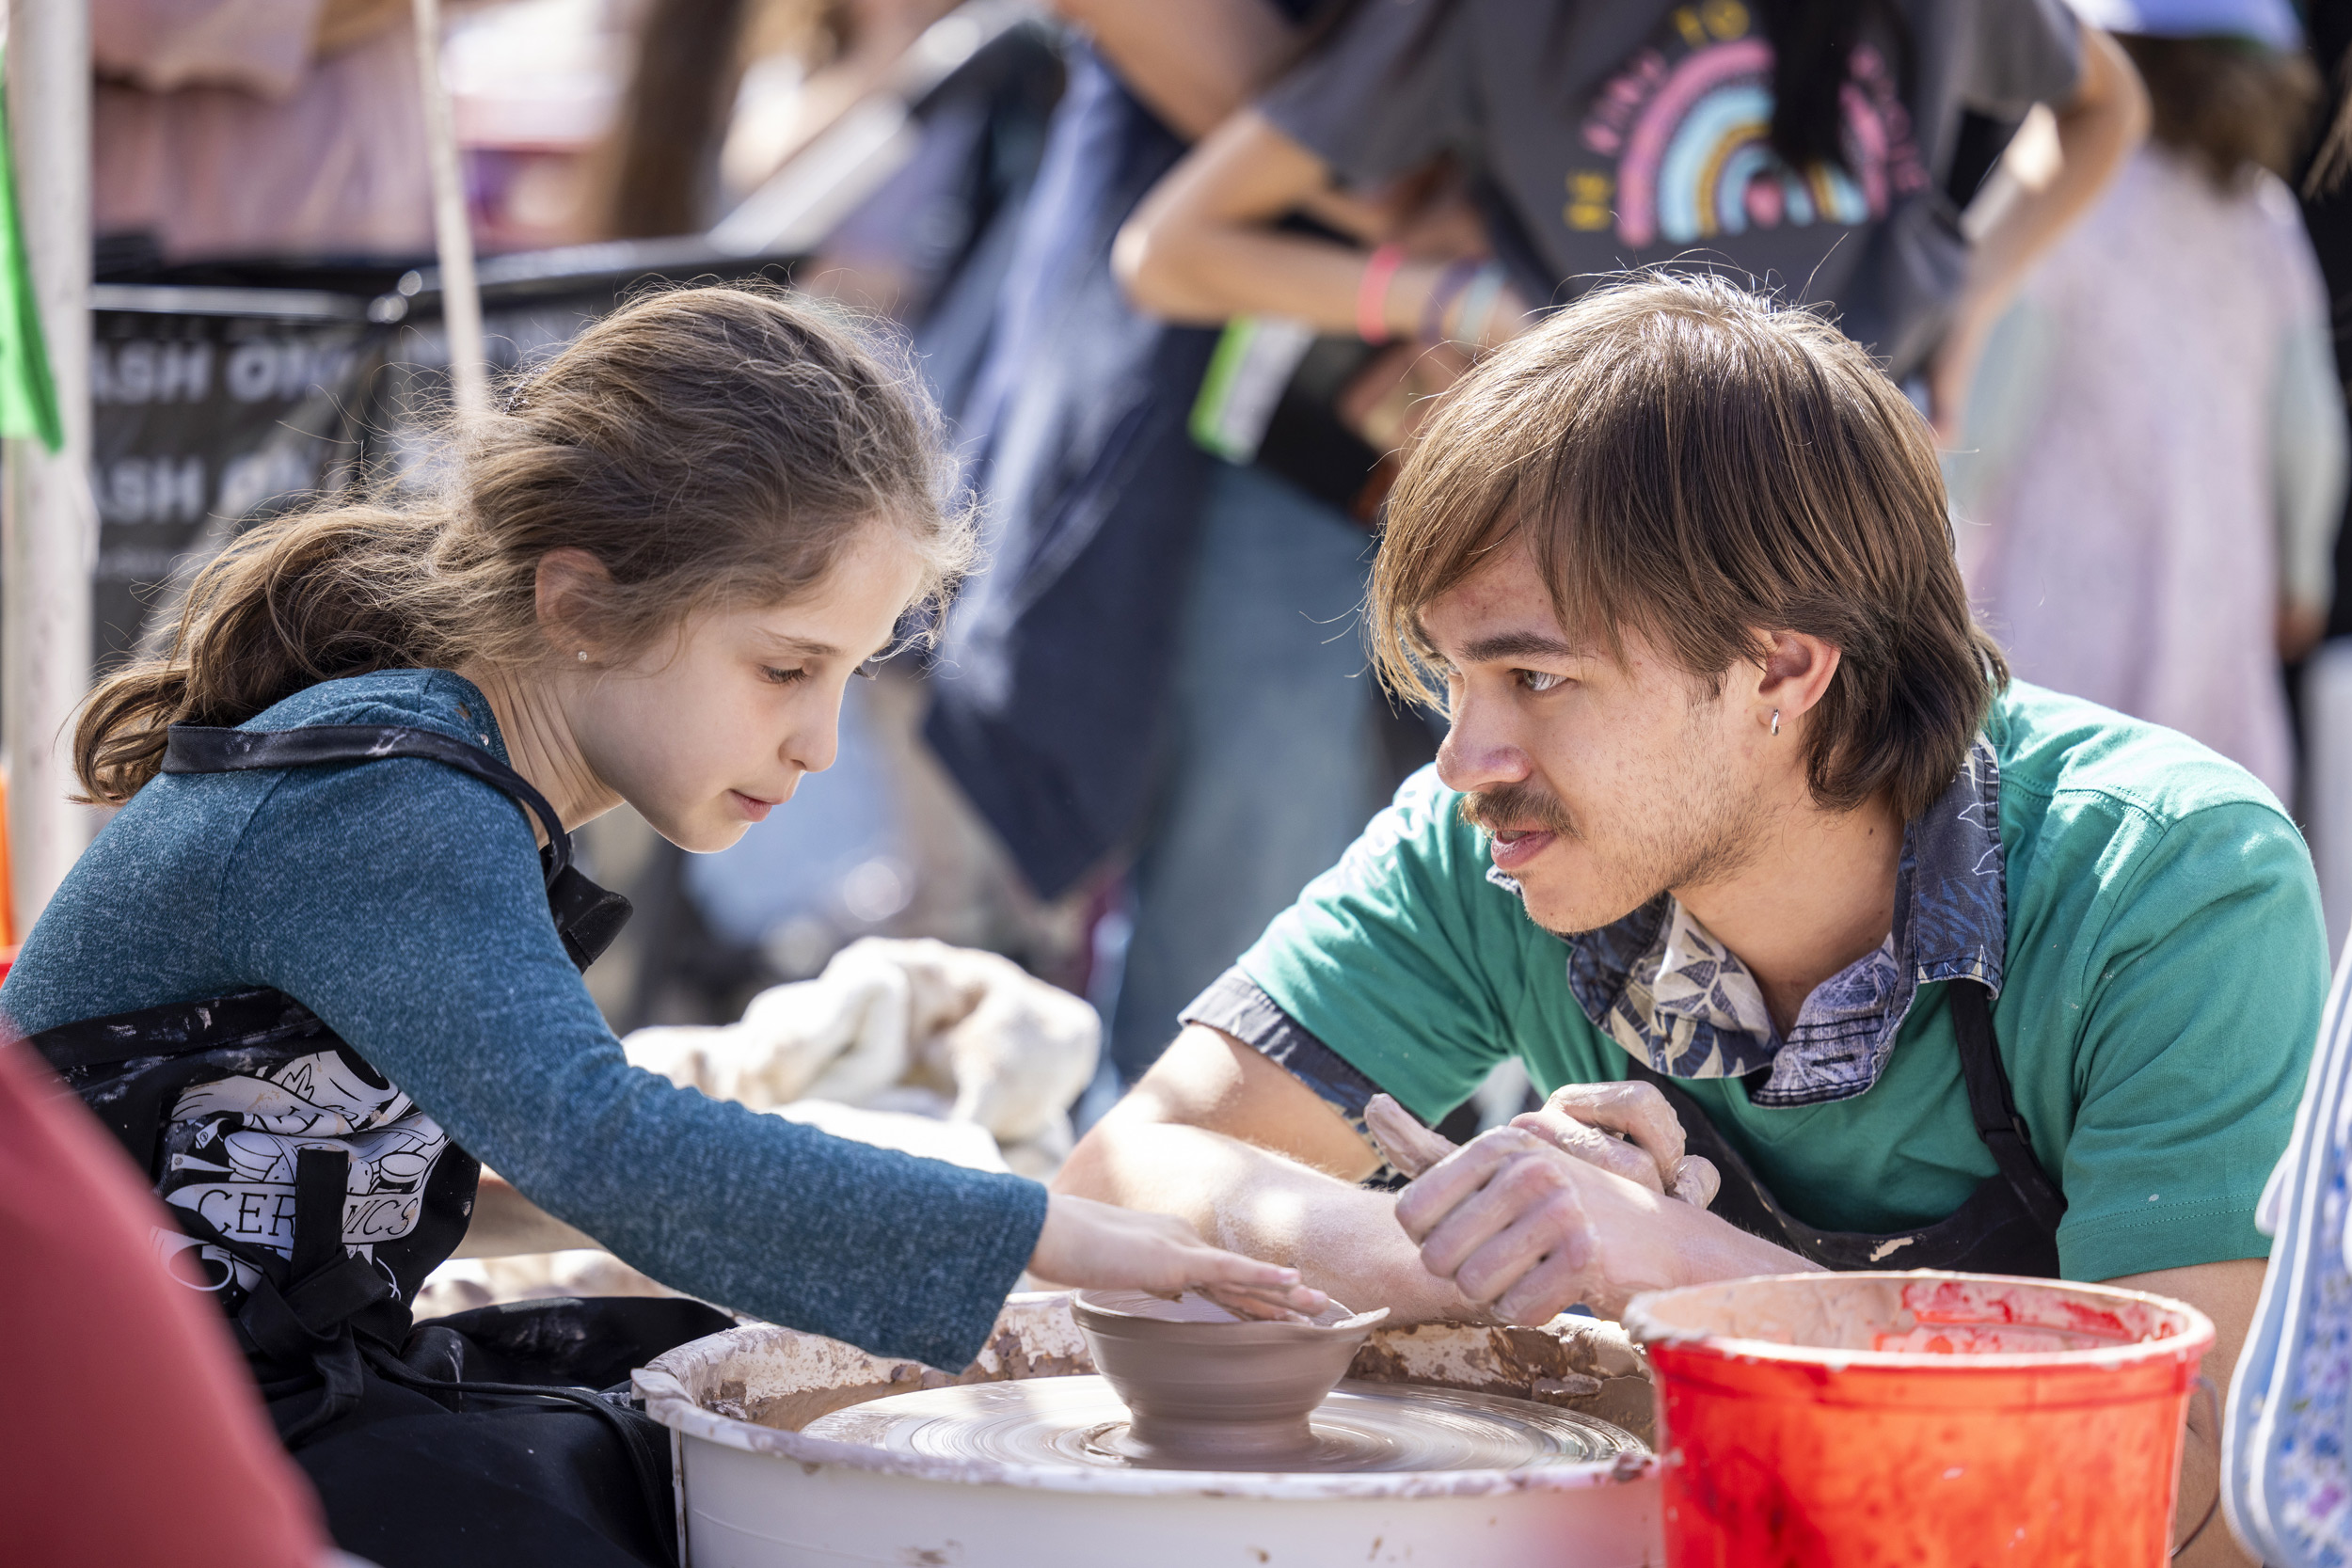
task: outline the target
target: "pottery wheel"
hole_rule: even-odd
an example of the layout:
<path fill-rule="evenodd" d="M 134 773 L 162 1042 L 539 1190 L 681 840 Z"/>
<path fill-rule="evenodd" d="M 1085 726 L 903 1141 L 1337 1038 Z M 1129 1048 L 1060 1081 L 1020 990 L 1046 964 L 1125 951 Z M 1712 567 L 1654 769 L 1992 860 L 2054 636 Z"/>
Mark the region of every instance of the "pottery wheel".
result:
<path fill-rule="evenodd" d="M 1229 1463 L 1181 1467 L 1323 1472 L 1506 1470 L 1591 1462 L 1647 1451 L 1634 1436 L 1606 1422 L 1534 1402 L 1438 1388 L 1350 1382 L 1342 1384 L 1311 1416 L 1314 1448 L 1270 1464 Z M 809 1436 L 915 1456 L 1022 1465 L 1168 1468 L 1168 1462 L 1145 1456 L 1127 1442 L 1128 1410 L 1101 1377 L 1087 1375 L 961 1386 L 892 1396 L 824 1416 L 803 1429 Z"/>

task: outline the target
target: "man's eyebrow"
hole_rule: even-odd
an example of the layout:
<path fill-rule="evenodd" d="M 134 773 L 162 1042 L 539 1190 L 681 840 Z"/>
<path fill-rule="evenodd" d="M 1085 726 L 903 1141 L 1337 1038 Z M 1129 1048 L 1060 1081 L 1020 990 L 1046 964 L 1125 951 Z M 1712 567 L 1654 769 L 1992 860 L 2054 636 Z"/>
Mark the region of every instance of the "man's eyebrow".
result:
<path fill-rule="evenodd" d="M 1532 657 L 1558 660 L 1576 660 L 1590 657 L 1588 650 L 1574 645 L 1556 636 L 1531 630 L 1515 630 L 1496 633 L 1471 640 L 1461 650 L 1465 662 L 1483 663 Z"/>

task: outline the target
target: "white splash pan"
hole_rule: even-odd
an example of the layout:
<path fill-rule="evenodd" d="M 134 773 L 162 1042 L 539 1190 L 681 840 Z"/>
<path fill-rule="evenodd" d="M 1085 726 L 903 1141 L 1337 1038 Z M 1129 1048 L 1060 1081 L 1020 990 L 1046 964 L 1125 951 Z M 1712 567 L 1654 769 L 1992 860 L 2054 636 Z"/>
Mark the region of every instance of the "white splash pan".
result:
<path fill-rule="evenodd" d="M 1088 1373 L 1094 1369 L 1063 1293 L 1011 1296 L 979 1361 L 959 1377 L 779 1326 L 744 1327 L 680 1346 L 633 1375 L 648 1413 L 672 1430 L 681 1538 L 688 1568 L 1207 1568 L 1419 1562 L 1438 1568 L 1633 1568 L 1663 1562 L 1654 1459 L 1518 1471 L 1298 1475 L 1065 1468 L 934 1459 L 838 1444 L 790 1431 L 822 1414 L 891 1393 L 962 1382 Z M 1438 1325 L 1385 1332 L 1365 1347 L 1350 1375 L 1532 1397 L 1646 1431 L 1646 1366 L 1614 1325 L 1565 1319 L 1544 1329 L 1492 1330 Z"/>

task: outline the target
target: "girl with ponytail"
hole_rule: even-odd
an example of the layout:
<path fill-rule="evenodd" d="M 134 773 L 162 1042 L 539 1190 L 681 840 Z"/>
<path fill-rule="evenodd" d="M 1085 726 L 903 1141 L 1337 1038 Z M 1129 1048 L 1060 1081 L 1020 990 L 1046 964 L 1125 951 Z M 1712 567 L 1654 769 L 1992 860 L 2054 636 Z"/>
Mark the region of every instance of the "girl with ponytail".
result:
<path fill-rule="evenodd" d="M 954 1370 L 973 1358 L 1024 1267 L 1064 1284 L 1219 1288 L 1240 1300 L 1314 1309 L 1294 1273 L 1208 1247 L 1184 1224 L 846 1141 L 672 1085 L 628 1065 L 579 976 L 628 911 L 569 865 L 569 831 L 624 800 L 686 849 L 721 850 L 831 762 L 845 681 L 888 648 L 906 613 L 942 596 L 969 558 L 969 519 L 951 507 L 935 419 L 910 376 L 828 320 L 779 294 L 717 287 L 656 293 L 623 308 L 516 385 L 509 404 L 469 434 L 447 491 L 421 504 L 342 506 L 271 522 L 245 535 L 193 584 L 167 655 L 103 681 L 79 721 L 75 757 L 87 798 L 121 806 L 43 912 L 0 993 L 0 1008 L 116 1132 L 181 1226 L 159 1243 L 178 1278 L 221 1302 L 287 1443 L 318 1484 L 339 1544 L 378 1563 L 625 1564 L 670 1559 L 668 1471 L 641 1418 L 592 1394 L 655 1353 L 731 1321 L 696 1301 L 564 1302 L 411 1323 L 416 1287 L 465 1237 L 483 1160 L 536 1204 L 680 1291 L 764 1318 Z"/>

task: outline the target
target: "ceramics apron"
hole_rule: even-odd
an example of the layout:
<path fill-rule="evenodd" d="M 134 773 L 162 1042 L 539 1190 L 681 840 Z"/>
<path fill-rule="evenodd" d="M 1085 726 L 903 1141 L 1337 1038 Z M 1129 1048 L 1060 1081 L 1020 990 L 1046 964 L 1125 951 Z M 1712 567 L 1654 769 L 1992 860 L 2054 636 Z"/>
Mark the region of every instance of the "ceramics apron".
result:
<path fill-rule="evenodd" d="M 1912 1230 L 1877 1234 L 1820 1230 L 1788 1213 L 1684 1089 L 1642 1064 L 1633 1064 L 1633 1076 L 1661 1087 L 1684 1125 L 1687 1151 L 1712 1160 L 1723 1177 L 1711 1212 L 1740 1227 L 1834 1270 L 1927 1268 L 2057 1278 L 2060 1274 L 2055 1233 L 2067 1203 L 2032 1152 L 2026 1126 L 2016 1111 L 1992 1028 L 1988 990 L 1973 980 L 1949 982 L 1949 1000 L 1965 1086 L 1977 1132 L 1994 1158 L 1999 1173 L 1980 1183 L 1955 1212 L 1938 1223 Z"/>
<path fill-rule="evenodd" d="M 673 1345 L 732 1326 L 727 1315 L 692 1300 L 626 1298 L 519 1303 L 412 1325 L 409 1306 L 427 1275 L 453 1253 L 467 1230 L 481 1167 L 428 1115 L 292 996 L 257 990 L 57 1026 L 31 1041 L 147 1172 L 183 1234 L 157 1239 L 179 1280 L 213 1293 L 228 1316 L 281 1435 L 319 1489 L 337 1544 L 379 1564 L 616 1565 L 675 1560 L 675 1528 L 665 1433 L 605 1389 Z M 180 725 L 170 729 L 163 772 L 212 773 L 426 757 L 498 786 L 538 819 L 550 840 L 542 856 L 550 911 L 570 958 L 583 970 L 618 934 L 630 907 L 580 874 L 554 809 L 529 783 L 488 753 L 437 732 L 406 727 L 324 726 L 267 733 Z"/>

